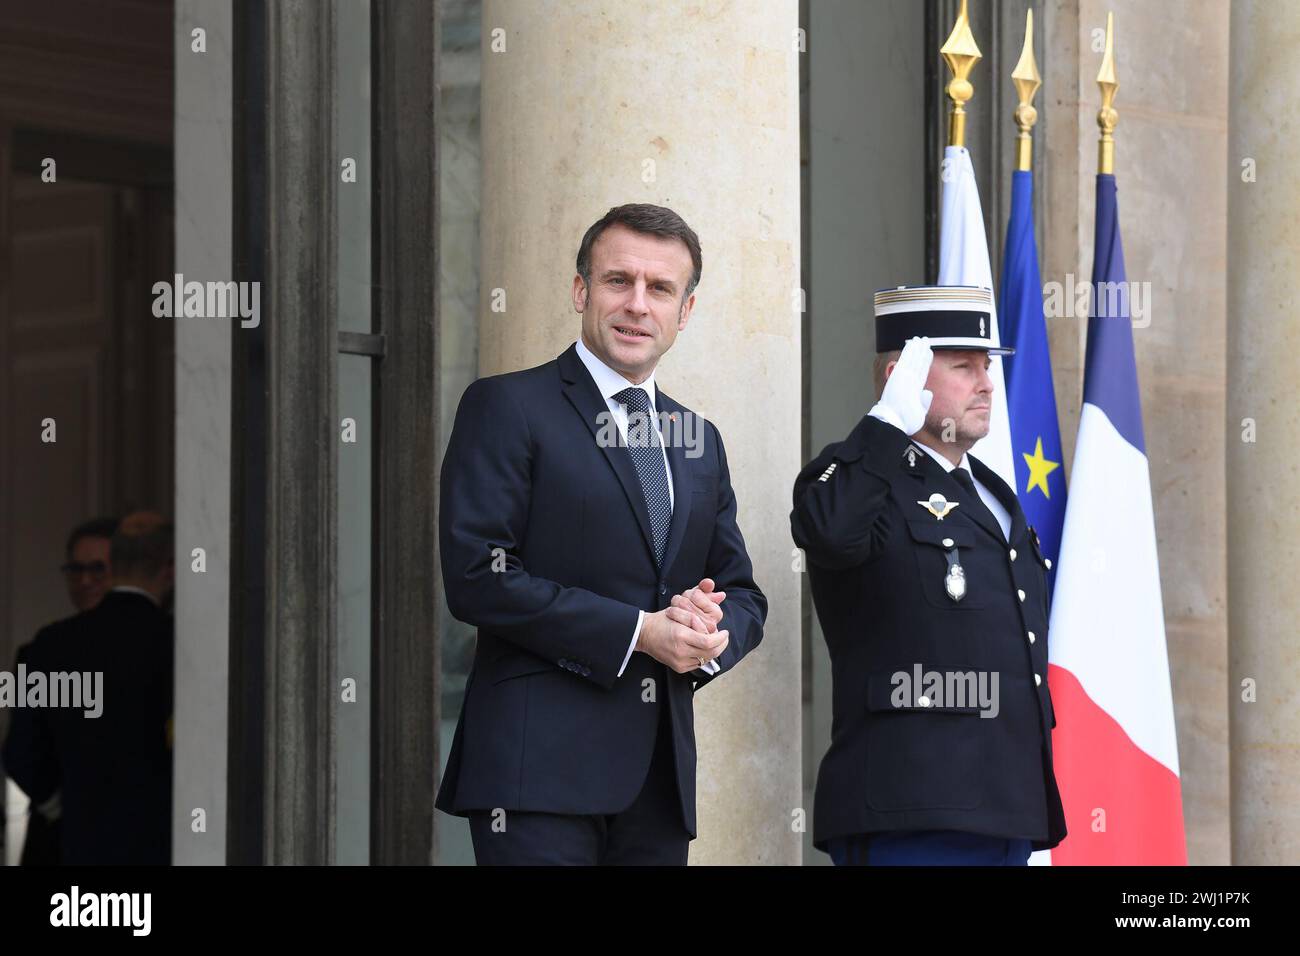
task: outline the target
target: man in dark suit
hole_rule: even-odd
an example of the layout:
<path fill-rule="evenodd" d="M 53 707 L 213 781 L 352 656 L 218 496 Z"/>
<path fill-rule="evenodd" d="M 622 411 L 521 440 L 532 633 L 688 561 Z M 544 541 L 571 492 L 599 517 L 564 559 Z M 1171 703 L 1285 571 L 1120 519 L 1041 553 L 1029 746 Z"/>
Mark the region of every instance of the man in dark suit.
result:
<path fill-rule="evenodd" d="M 71 532 L 65 544 L 65 562 L 61 568 L 71 603 L 77 611 L 85 611 L 97 605 L 111 586 L 110 548 L 112 536 L 118 524 L 116 517 L 101 517 L 82 523 Z M 59 835 L 60 829 L 58 792 L 42 805 L 31 804 L 20 859 L 21 866 L 40 866 L 57 865 L 61 857 Z M 16 649 L 14 673 L 26 667 L 27 653 L 33 642 L 29 642 Z"/>
<path fill-rule="evenodd" d="M 988 432 L 992 385 L 987 372 L 990 353 L 1009 353 L 990 342 L 992 302 L 989 290 L 958 287 L 898 288 L 876 294 L 877 388 L 881 398 L 844 441 L 829 446 L 797 477 L 791 521 L 794 540 L 806 553 L 814 601 L 830 651 L 833 683 L 832 743 L 820 766 L 815 795 L 814 844 L 838 863 L 1024 865 L 1032 849 L 1049 849 L 1065 837 L 1065 825 L 1052 763 L 1051 729 L 1055 724 L 1047 680 L 1048 564 L 1011 488 L 967 450 Z"/>
<path fill-rule="evenodd" d="M 609 210 L 582 238 L 571 295 L 582 318 L 580 339 L 555 360 L 529 370 L 477 380 L 462 397 L 441 476 L 441 555 L 447 600 L 453 616 L 479 628 L 475 656 L 437 807 L 468 818 L 478 863 L 684 864 L 696 829 L 693 694 L 758 646 L 767 611 L 739 530 L 725 451 L 718 429 L 656 388 L 654 373 L 659 360 L 687 325 L 702 267 L 698 238 L 673 211 L 634 203 Z"/>
<path fill-rule="evenodd" d="M 172 528 L 158 515 L 142 511 L 123 518 L 110 544 L 114 585 L 94 608 L 43 629 L 24 653 L 28 687 L 37 674 L 49 688 L 63 675 L 79 675 L 82 701 L 58 706 L 17 707 L 2 753 L 6 772 L 37 805 L 47 804 L 57 793 L 61 811 L 63 864 L 164 864 L 170 863 L 171 740 L 173 636 L 171 618 L 160 606 L 173 585 Z"/>

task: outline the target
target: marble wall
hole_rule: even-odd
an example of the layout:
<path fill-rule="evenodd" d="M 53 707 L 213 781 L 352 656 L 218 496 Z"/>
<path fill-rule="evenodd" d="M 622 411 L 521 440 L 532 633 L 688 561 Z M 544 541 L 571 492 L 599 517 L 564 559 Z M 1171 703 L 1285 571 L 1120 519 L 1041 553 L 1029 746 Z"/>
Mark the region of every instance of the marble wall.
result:
<path fill-rule="evenodd" d="M 173 805 L 173 861 L 177 864 L 222 864 L 226 857 L 226 796 L 230 566 L 231 392 L 231 323 L 220 319 L 180 319 L 176 321 L 176 439 L 175 749 Z M 232 27 L 230 6 L 197 0 L 175 0 L 175 269 L 189 280 L 229 280 L 232 276 Z M 206 53 L 191 52 L 191 30 L 200 27 L 206 32 Z M 191 572 L 193 548 L 205 549 L 206 572 Z M 192 831 L 193 811 L 202 809 L 207 831 Z"/>
<path fill-rule="evenodd" d="M 1227 452 L 1230 639 L 1228 678 L 1232 766 L 1232 864 L 1300 864 L 1300 719 L 1296 690 L 1300 683 L 1300 595 L 1291 572 L 1300 558 L 1300 522 L 1289 504 L 1300 492 L 1300 477 L 1296 465 L 1300 443 L 1296 366 L 1290 346 L 1300 334 L 1300 320 L 1292 303 L 1300 267 L 1300 203 L 1293 168 L 1300 137 L 1300 68 L 1295 55 L 1300 36 L 1300 4 L 1237 0 L 1231 12 L 1231 114 L 1226 176 L 1229 211 Z"/>

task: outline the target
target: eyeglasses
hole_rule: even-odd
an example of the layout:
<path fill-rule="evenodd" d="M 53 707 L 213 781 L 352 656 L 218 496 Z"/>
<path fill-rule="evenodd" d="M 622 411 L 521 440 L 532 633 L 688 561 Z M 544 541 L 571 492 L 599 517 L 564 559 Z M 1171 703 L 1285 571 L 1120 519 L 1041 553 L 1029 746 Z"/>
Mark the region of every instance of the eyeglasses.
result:
<path fill-rule="evenodd" d="M 108 565 L 101 560 L 89 563 L 68 562 L 62 565 L 60 569 L 65 576 L 74 579 L 83 575 L 88 575 L 96 579 L 104 577 L 108 572 Z"/>

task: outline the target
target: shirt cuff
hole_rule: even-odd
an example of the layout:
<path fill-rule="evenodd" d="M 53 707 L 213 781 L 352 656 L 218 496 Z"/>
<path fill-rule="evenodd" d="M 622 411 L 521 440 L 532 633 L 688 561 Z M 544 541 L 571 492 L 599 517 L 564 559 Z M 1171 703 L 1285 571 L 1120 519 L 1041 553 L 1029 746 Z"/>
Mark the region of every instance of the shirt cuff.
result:
<path fill-rule="evenodd" d="M 638 610 L 638 618 L 627 653 L 619 670 L 617 676 L 621 677 L 636 646 L 639 637 L 639 633 L 643 624 L 645 612 Z"/>

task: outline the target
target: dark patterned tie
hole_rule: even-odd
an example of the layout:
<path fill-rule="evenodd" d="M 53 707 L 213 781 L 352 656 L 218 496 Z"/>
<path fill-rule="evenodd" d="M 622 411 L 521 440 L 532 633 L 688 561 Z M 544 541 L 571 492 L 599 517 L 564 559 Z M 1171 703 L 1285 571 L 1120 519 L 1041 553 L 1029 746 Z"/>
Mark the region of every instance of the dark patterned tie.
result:
<path fill-rule="evenodd" d="M 656 563 L 662 564 L 672 513 L 672 506 L 665 463 L 658 436 L 651 417 L 648 393 L 643 388 L 626 388 L 612 397 L 624 405 L 628 413 L 627 442 L 646 501 L 654 546 Z"/>

